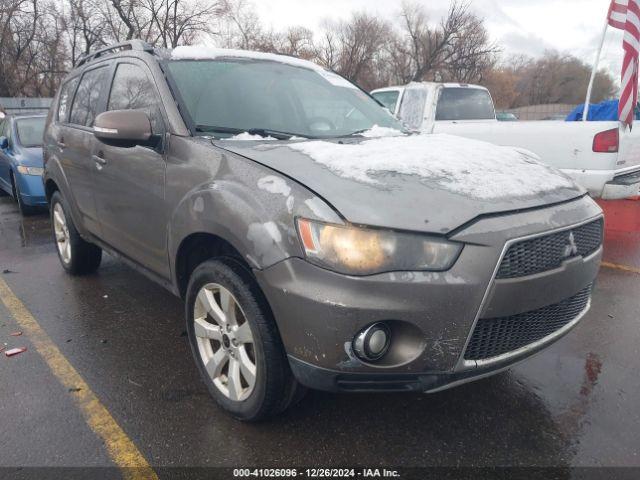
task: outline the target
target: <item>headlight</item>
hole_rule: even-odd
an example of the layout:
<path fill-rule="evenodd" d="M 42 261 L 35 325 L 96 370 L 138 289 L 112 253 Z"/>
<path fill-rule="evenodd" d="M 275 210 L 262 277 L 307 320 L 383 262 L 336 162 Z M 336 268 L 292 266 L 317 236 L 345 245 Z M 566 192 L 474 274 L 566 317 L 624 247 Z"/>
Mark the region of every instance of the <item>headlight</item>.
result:
<path fill-rule="evenodd" d="M 25 175 L 40 176 L 42 176 L 44 169 L 40 167 L 29 167 L 21 165 L 17 167 L 18 172 Z"/>
<path fill-rule="evenodd" d="M 326 224 L 305 219 L 298 219 L 298 230 L 308 261 L 340 273 L 355 275 L 366 275 L 394 271 L 444 271 L 450 269 L 457 259 L 463 247 L 463 245 L 436 238 L 417 234 L 400 233 L 390 231 Z"/>

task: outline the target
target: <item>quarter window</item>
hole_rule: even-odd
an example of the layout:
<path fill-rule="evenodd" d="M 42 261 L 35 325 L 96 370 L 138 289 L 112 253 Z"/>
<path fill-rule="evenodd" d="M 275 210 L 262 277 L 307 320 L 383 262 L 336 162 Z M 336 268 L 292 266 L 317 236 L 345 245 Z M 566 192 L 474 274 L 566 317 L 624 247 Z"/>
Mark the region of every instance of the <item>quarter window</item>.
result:
<path fill-rule="evenodd" d="M 83 76 L 73 101 L 69 121 L 70 123 L 89 127 L 93 126 L 95 118 L 99 112 L 99 102 L 102 89 L 107 80 L 109 69 L 102 67 L 86 72 Z"/>
<path fill-rule="evenodd" d="M 159 97 L 153 84 L 144 70 L 137 65 L 125 63 L 118 64 L 111 91 L 108 106 L 108 110 L 140 110 L 146 112 L 150 119 L 153 133 L 158 134 L 164 130 L 164 125 L 161 114 Z"/>
<path fill-rule="evenodd" d="M 58 105 L 57 117 L 59 121 L 66 122 L 74 92 L 78 83 L 79 77 L 75 77 L 63 85 L 61 89 L 60 97 Z"/>

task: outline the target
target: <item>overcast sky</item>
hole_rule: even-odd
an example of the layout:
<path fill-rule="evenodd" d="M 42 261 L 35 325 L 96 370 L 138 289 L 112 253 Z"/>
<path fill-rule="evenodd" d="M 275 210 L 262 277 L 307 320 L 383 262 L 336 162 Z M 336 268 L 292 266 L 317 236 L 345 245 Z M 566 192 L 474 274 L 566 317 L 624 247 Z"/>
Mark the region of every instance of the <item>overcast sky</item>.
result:
<path fill-rule="evenodd" d="M 491 36 L 500 43 L 506 53 L 522 53 L 535 56 L 543 53 L 545 49 L 554 49 L 573 53 L 591 64 L 600 41 L 610 0 L 472 0 L 472 8 L 477 14 L 484 18 Z M 402 0 L 254 0 L 257 12 L 266 24 L 278 29 L 292 25 L 302 25 L 317 31 L 323 19 L 347 19 L 351 12 L 363 10 L 396 21 Z M 622 34 L 609 27 L 601 66 L 610 69 L 617 79 L 622 59 Z M 437 21 L 448 8 L 450 0 L 421 0 L 422 4 L 432 13 L 432 20 Z"/>

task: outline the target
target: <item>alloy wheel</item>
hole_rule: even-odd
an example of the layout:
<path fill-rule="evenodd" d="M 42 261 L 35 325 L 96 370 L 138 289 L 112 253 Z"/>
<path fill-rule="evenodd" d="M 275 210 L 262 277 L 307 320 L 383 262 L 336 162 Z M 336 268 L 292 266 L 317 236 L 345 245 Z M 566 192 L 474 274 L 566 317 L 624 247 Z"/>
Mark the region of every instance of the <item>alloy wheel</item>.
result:
<path fill-rule="evenodd" d="M 194 331 L 200 357 L 207 372 L 213 383 L 223 395 L 234 401 L 244 401 L 251 395 L 256 383 L 256 358 L 253 335 L 249 323 L 236 299 L 230 291 L 219 284 L 210 283 L 203 286 L 196 297 L 194 309 Z"/>
<path fill-rule="evenodd" d="M 60 256 L 65 264 L 69 264 L 71 261 L 71 250 L 70 237 L 65 214 L 63 209 L 60 203 L 56 203 L 53 210 L 53 224 L 56 243 Z"/>

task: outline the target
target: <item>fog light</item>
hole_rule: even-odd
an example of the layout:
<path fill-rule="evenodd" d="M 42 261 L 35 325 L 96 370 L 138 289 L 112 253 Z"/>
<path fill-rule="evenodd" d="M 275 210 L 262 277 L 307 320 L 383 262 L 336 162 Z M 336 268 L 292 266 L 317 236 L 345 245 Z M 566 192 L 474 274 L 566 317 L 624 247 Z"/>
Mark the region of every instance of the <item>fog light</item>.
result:
<path fill-rule="evenodd" d="M 376 323 L 364 329 L 357 334 L 352 342 L 353 350 L 359 359 L 366 361 L 374 361 L 379 359 L 385 355 L 389 348 L 391 336 L 389 328 L 383 323 Z"/>

